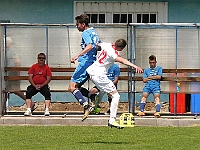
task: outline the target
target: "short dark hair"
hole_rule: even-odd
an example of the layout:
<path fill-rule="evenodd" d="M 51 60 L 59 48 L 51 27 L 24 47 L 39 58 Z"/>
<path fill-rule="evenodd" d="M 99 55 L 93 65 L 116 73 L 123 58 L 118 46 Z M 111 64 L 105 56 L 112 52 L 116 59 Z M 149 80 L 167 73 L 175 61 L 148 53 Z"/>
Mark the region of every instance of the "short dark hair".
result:
<path fill-rule="evenodd" d="M 156 62 L 156 56 L 152 55 L 150 57 L 149 55 L 149 60 L 155 60 Z"/>
<path fill-rule="evenodd" d="M 116 47 L 124 48 L 127 44 L 126 40 L 124 39 L 118 39 L 117 41 L 116 39 L 115 46 Z"/>
<path fill-rule="evenodd" d="M 40 53 L 39 52 L 38 57 L 40 56 L 44 56 L 46 60 L 46 55 L 44 53 Z"/>
<path fill-rule="evenodd" d="M 90 25 L 89 24 L 89 16 L 85 14 L 81 14 L 81 15 L 75 17 L 75 19 L 77 22 L 83 24 L 81 23 L 85 23 L 86 26 Z"/>

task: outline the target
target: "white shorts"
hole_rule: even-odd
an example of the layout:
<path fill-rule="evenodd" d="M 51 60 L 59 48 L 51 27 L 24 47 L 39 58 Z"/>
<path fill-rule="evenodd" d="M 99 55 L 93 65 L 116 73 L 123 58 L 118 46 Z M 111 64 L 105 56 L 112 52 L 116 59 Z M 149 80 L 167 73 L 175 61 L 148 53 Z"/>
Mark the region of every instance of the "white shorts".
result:
<path fill-rule="evenodd" d="M 116 90 L 116 88 L 112 81 L 109 79 L 108 78 L 106 75 L 102 76 L 100 76 L 90 75 L 90 78 L 92 81 L 100 91 L 103 91 L 107 93 L 110 93 Z"/>

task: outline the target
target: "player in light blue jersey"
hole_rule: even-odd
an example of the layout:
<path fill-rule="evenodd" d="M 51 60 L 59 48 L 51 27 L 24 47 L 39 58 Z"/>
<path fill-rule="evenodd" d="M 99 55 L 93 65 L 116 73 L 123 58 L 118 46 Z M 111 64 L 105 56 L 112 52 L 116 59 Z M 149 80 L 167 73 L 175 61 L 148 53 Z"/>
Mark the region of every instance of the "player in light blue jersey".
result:
<path fill-rule="evenodd" d="M 162 67 L 158 66 L 156 66 L 157 60 L 156 62 L 156 57 L 154 55 L 150 55 L 152 56 L 149 56 L 149 61 L 150 67 L 145 69 L 144 71 L 143 78 L 143 82 L 146 83 L 143 89 L 142 97 L 140 105 L 140 113 L 139 111 L 138 116 L 143 116 L 145 115 L 144 110 L 146 103 L 146 101 L 149 95 L 150 94 L 152 93 L 154 95 L 156 111 L 154 114 L 155 117 L 160 117 L 160 90 L 161 92 L 160 85 L 160 81 L 162 77 Z"/>
<path fill-rule="evenodd" d="M 114 84 L 117 88 L 118 79 L 120 75 L 120 69 L 118 65 L 117 64 L 113 64 L 108 70 L 107 77 L 112 81 L 113 81 Z"/>
<path fill-rule="evenodd" d="M 71 81 L 69 85 L 69 90 L 75 97 L 80 103 L 84 108 L 85 112 L 84 116 L 82 119 L 82 121 L 84 121 L 92 110 L 92 108 L 84 98 L 78 88 L 82 85 L 87 81 L 89 77 L 86 71 L 86 70 L 89 66 L 93 64 L 93 63 L 96 59 L 97 51 L 97 44 L 101 42 L 99 37 L 95 31 L 93 27 L 89 27 L 89 16 L 85 15 L 87 14 L 82 14 L 82 15 L 75 17 L 76 22 L 76 26 L 79 31 L 82 32 L 82 37 L 81 46 L 82 50 L 79 54 L 75 56 L 71 59 L 71 63 L 75 63 L 76 60 L 78 60 L 79 64 L 77 68 L 75 70 L 71 78 Z"/>

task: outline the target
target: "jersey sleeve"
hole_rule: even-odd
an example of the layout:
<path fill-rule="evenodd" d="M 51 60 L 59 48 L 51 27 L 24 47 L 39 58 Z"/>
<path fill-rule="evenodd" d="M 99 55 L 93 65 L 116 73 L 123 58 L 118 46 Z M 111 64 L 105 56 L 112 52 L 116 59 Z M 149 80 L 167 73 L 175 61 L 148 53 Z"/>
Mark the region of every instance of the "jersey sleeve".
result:
<path fill-rule="evenodd" d="M 162 67 L 159 66 L 158 71 L 158 75 L 162 76 Z"/>
<path fill-rule="evenodd" d="M 85 42 L 86 45 L 91 44 L 93 43 L 89 33 L 86 31 L 82 33 L 82 37 Z"/>
<path fill-rule="evenodd" d="M 28 74 L 34 74 L 34 65 L 32 65 L 29 69 Z"/>
<path fill-rule="evenodd" d="M 145 69 L 143 75 L 143 79 L 148 77 L 147 69 Z"/>

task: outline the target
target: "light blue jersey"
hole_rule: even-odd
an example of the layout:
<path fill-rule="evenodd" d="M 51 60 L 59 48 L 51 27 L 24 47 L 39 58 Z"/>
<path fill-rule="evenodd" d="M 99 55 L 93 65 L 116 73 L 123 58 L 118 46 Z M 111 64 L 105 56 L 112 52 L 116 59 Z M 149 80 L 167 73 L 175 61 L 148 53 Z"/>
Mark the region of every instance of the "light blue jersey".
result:
<path fill-rule="evenodd" d="M 149 80 L 151 81 L 147 81 L 143 90 L 143 92 L 146 92 L 150 94 L 151 93 L 155 94 L 156 93 L 160 93 L 160 80 Z M 154 76 L 158 75 L 162 76 L 162 67 L 158 66 L 154 67 L 156 68 L 146 68 L 144 71 L 143 78 L 146 78 L 150 76 Z"/>
<path fill-rule="evenodd" d="M 114 81 L 115 77 L 119 77 L 120 75 L 120 69 L 118 65 L 117 64 L 113 64 L 108 70 L 107 77 L 112 81 Z M 116 84 L 115 86 L 117 86 Z"/>
<path fill-rule="evenodd" d="M 78 60 L 80 62 L 85 61 L 94 62 L 96 60 L 97 50 L 96 48 L 98 43 L 101 43 L 99 36 L 98 36 L 93 27 L 91 27 L 88 29 L 83 31 L 82 35 L 82 39 L 81 46 L 83 51 L 84 49 L 88 44 L 92 44 L 92 50 L 91 50 L 85 54 L 79 57 Z"/>
<path fill-rule="evenodd" d="M 82 35 L 82 39 L 81 46 L 83 51 L 84 49 L 88 44 L 92 44 L 92 49 L 90 51 L 83 55 L 78 58 L 78 62 L 80 62 L 73 74 L 71 80 L 73 82 L 79 83 L 81 85 L 85 83 L 89 77 L 89 76 L 86 71 L 86 70 L 89 66 L 93 64 L 93 63 L 96 59 L 97 51 L 97 44 L 101 42 L 99 37 L 92 26 L 88 29 L 83 31 Z"/>

